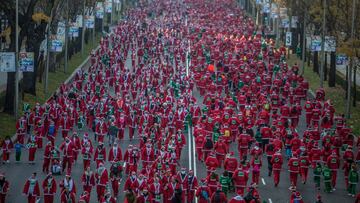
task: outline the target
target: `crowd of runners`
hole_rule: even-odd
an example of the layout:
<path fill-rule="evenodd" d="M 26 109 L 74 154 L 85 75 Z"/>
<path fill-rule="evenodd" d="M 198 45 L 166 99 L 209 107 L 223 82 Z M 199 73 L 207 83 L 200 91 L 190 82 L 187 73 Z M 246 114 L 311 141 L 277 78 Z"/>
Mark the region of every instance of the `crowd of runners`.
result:
<path fill-rule="evenodd" d="M 59 202 L 63 203 L 90 202 L 92 194 L 99 203 L 116 202 L 121 195 L 125 202 L 150 203 L 195 202 L 195 198 L 199 203 L 246 202 L 257 203 L 265 201 L 259 191 L 260 172 L 266 161 L 268 176 L 273 176 L 273 184 L 276 188 L 284 175 L 290 175 L 289 188 L 292 192 L 290 197 L 286 196 L 284 202 L 303 202 L 300 192 L 297 188 L 299 182 L 329 193 L 334 192 L 339 178 L 344 177 L 348 194 L 360 202 L 357 186 L 359 180 L 357 164 L 360 160 L 359 145 L 343 116 L 336 113 L 331 101 L 325 99 L 325 91 L 319 88 L 313 96 L 308 93 L 309 86 L 296 65 L 289 67 L 285 60 L 286 48 L 275 48 L 275 41 L 266 37 L 267 28 L 255 25 L 252 19 L 243 12 L 235 1 L 229 0 L 206 1 L 202 0 L 168 1 L 164 0 L 139 1 L 137 7 L 130 9 L 109 35 L 102 37 L 99 48 L 91 53 L 89 68 L 77 72 L 71 83 L 62 85 L 49 101 L 32 107 L 25 105 L 23 115 L 17 122 L 16 142 L 7 137 L 2 146 L 2 156 L 4 164 L 9 164 L 10 157 L 15 155 L 15 161 L 41 165 L 42 171 L 34 171 L 24 184 L 21 192 L 30 203 L 35 203 L 41 198 L 46 203 Z M 186 134 L 190 132 L 195 141 L 196 159 L 202 162 L 198 167 L 206 169 L 207 177 L 196 177 L 193 171 L 180 164 L 179 160 L 185 156 L 182 152 L 188 142 Z M 10 178 L 5 178 L 10 171 L 3 171 L 0 175 L 0 202 L 12 202 L 5 200 L 8 190 L 16 190 Z M 125 139 L 134 140 L 133 144 L 121 149 L 120 144 Z M 81 176 L 72 176 L 75 163 L 83 172 Z M 301 116 L 305 116 L 305 130 L 299 130 Z M 36 177 L 40 173 L 47 173 L 46 179 L 40 180 Z M 22 150 L 28 150 L 28 157 L 21 157 Z M 42 163 L 35 162 L 37 155 L 42 157 Z M 322 202 L 319 195 L 313 198 L 315 202 Z M 82 188 L 75 188 L 75 182 L 81 182 Z M 54 176 L 62 176 L 61 181 L 56 181 Z M 19 164 L 25 171 L 26 165 Z M 55 196 L 60 190 L 60 198 Z M 128 59 L 132 65 L 125 64 Z"/>

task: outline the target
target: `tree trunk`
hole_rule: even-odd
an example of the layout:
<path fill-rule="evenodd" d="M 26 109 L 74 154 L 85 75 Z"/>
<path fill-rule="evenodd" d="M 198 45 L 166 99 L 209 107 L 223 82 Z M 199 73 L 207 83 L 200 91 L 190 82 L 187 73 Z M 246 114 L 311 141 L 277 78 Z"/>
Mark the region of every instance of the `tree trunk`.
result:
<path fill-rule="evenodd" d="M 328 83 L 329 87 L 335 87 L 336 81 L 336 52 L 331 52 L 330 59 L 330 63 L 329 78 Z"/>
<path fill-rule="evenodd" d="M 319 74 L 319 64 L 318 57 L 318 53 L 316 50 L 314 53 L 313 66 L 313 70 L 314 72 Z"/>
<path fill-rule="evenodd" d="M 8 113 L 9 114 L 14 114 L 15 92 L 15 72 L 8 72 L 7 75 L 7 84 L 5 101 L 4 108 L 4 112 Z M 11 29 L 11 43 L 9 47 L 9 51 L 15 51 L 15 29 L 14 24 L 16 23 L 11 23 L 10 21 Z"/>
<path fill-rule="evenodd" d="M 357 76 L 357 68 L 358 67 L 354 66 L 353 79 L 353 107 L 356 107 L 357 100 L 356 96 L 357 98 L 357 86 L 356 82 Z"/>
<path fill-rule="evenodd" d="M 327 71 L 328 73 L 327 66 L 328 68 L 327 64 L 328 59 L 327 61 L 328 58 L 327 55 L 329 55 L 325 52 L 324 67 L 323 66 L 324 76 L 324 81 L 328 80 L 327 79 Z"/>
<path fill-rule="evenodd" d="M 348 82 L 347 82 L 349 79 L 349 65 L 347 65 L 346 68 L 346 80 L 344 81 L 345 83 L 345 99 L 347 99 L 348 86 Z"/>

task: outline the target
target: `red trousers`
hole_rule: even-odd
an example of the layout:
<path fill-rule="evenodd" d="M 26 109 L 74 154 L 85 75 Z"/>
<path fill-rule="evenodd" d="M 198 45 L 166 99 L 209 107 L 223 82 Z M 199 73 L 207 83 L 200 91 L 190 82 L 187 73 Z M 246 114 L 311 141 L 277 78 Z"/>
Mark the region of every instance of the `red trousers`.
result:
<path fill-rule="evenodd" d="M 187 202 L 189 203 L 193 203 L 194 202 L 195 194 L 195 190 L 190 190 L 188 193 L 187 198 Z"/>
<path fill-rule="evenodd" d="M 296 187 L 297 183 L 297 181 L 298 173 L 296 172 L 290 172 L 290 181 L 292 185 Z"/>
<path fill-rule="evenodd" d="M 259 180 L 260 172 L 252 171 L 252 182 L 256 183 L 258 186 Z"/>
<path fill-rule="evenodd" d="M 131 127 L 129 129 L 129 138 L 130 140 L 133 139 L 135 130 L 135 128 Z"/>
<path fill-rule="evenodd" d="M 33 147 L 32 147 L 30 148 L 29 149 L 29 155 L 28 159 L 31 163 L 32 162 L 34 161 L 37 148 Z"/>
<path fill-rule="evenodd" d="M 333 188 L 336 186 L 337 172 L 336 170 L 331 170 L 331 184 Z"/>
<path fill-rule="evenodd" d="M 49 172 L 50 158 L 44 158 L 43 162 L 42 171 L 46 173 L 48 173 Z"/>
<path fill-rule="evenodd" d="M 83 185 L 83 190 L 89 192 L 87 193 L 91 194 L 92 186 L 90 185 Z"/>
<path fill-rule="evenodd" d="M 245 186 L 237 186 L 235 187 L 236 189 L 237 194 L 244 195 Z"/>
<path fill-rule="evenodd" d="M 225 156 L 226 155 L 216 154 L 216 157 L 219 163 L 219 166 L 217 167 L 221 168 L 222 164 L 223 160 L 224 162 Z"/>
<path fill-rule="evenodd" d="M 279 184 L 280 178 L 280 172 L 282 171 L 273 169 L 274 180 L 274 184 L 277 186 Z"/>
<path fill-rule="evenodd" d="M 90 167 L 90 162 L 92 161 L 89 160 L 83 160 L 83 165 L 85 171 L 89 165 Z"/>
<path fill-rule="evenodd" d="M 53 203 L 54 201 L 54 196 L 52 195 L 44 195 L 44 203 Z"/>
<path fill-rule="evenodd" d="M 6 194 L 0 194 L 0 203 L 5 203 L 6 198 Z"/>
<path fill-rule="evenodd" d="M 3 152 L 3 161 L 8 161 L 9 160 L 10 154 L 9 152 Z"/>
<path fill-rule="evenodd" d="M 97 185 L 96 188 L 98 200 L 99 202 L 103 196 L 104 196 L 106 188 L 105 186 Z"/>
<path fill-rule="evenodd" d="M 111 183 L 113 191 L 114 196 L 117 197 L 119 193 L 119 181 L 116 179 L 115 179 L 111 181 Z"/>
<path fill-rule="evenodd" d="M 28 203 L 36 203 L 36 196 L 28 195 Z"/>
<path fill-rule="evenodd" d="M 203 153 L 202 148 L 196 148 L 197 156 L 198 157 L 198 161 L 202 161 L 203 155 Z"/>
<path fill-rule="evenodd" d="M 302 181 L 302 182 L 306 182 L 308 175 L 308 168 L 300 168 L 300 173 Z"/>
<path fill-rule="evenodd" d="M 71 172 L 72 166 L 72 157 L 64 156 L 63 158 L 62 167 L 62 171 L 64 171 L 67 166 L 67 171 Z"/>

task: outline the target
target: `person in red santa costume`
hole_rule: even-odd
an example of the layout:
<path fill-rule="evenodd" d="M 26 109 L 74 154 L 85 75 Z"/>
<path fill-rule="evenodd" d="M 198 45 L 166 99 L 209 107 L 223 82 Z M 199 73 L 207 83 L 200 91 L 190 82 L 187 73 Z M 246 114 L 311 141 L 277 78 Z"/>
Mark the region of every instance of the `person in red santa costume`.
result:
<path fill-rule="evenodd" d="M 64 112 L 64 113 L 61 119 L 60 120 L 60 126 L 62 129 L 62 135 L 63 139 L 67 138 L 68 136 L 68 132 L 70 131 L 71 127 L 71 120 L 68 116 L 67 112 Z"/>
<path fill-rule="evenodd" d="M 86 191 L 82 191 L 84 192 L 80 195 L 78 203 L 89 203 L 90 201 L 90 194 Z"/>
<path fill-rule="evenodd" d="M 27 127 L 28 123 L 27 125 L 26 115 L 23 116 L 19 119 L 18 120 L 16 124 L 16 130 L 17 140 L 20 142 L 18 143 L 24 144 L 24 141 L 25 135 L 27 132 Z"/>
<path fill-rule="evenodd" d="M 119 193 L 119 186 L 121 181 L 122 175 L 122 171 L 123 169 L 119 161 L 117 162 L 113 162 L 110 168 L 110 174 L 111 188 L 112 186 L 114 196 L 117 197 Z"/>
<path fill-rule="evenodd" d="M 327 162 L 326 160 L 327 165 L 331 171 L 331 182 L 332 190 L 335 191 L 336 182 L 337 178 L 337 171 L 339 170 L 340 166 L 340 159 L 335 150 L 334 150 L 331 155 L 327 158 Z"/>
<path fill-rule="evenodd" d="M 237 168 L 238 164 L 238 162 L 236 158 L 234 156 L 234 152 L 231 152 L 227 154 L 225 158 L 224 165 L 224 169 L 229 172 L 229 176 L 232 177 L 233 174 Z"/>
<path fill-rule="evenodd" d="M 185 202 L 186 201 L 185 197 L 186 199 L 189 184 L 188 181 L 188 175 L 186 173 L 186 168 L 181 168 L 181 171 L 178 172 L 176 176 L 177 177 L 177 181 L 180 185 L 180 189 L 182 190 L 181 196 L 182 202 Z"/>
<path fill-rule="evenodd" d="M 130 171 L 137 171 L 137 165 L 139 157 L 139 152 L 137 148 L 132 145 L 129 145 L 127 150 L 125 152 L 124 156 L 124 160 L 126 164 L 125 169 L 125 173 L 128 174 L 129 174 Z"/>
<path fill-rule="evenodd" d="M 103 196 L 99 202 L 102 203 L 116 203 L 116 198 L 112 196 L 110 191 L 107 191 L 104 196 Z"/>
<path fill-rule="evenodd" d="M 61 192 L 60 199 L 61 201 L 59 202 L 64 203 L 76 203 L 76 197 L 75 193 L 72 192 L 68 189 L 70 188 L 66 188 Z"/>
<path fill-rule="evenodd" d="M 236 196 L 232 197 L 228 203 L 246 203 L 246 202 L 242 196 L 241 194 L 236 194 Z"/>
<path fill-rule="evenodd" d="M 117 162 L 122 160 L 122 152 L 120 147 L 119 147 L 117 142 L 114 142 L 113 147 L 109 150 L 108 161 L 112 163 Z"/>
<path fill-rule="evenodd" d="M 79 137 L 77 133 L 77 132 L 74 131 L 72 137 L 71 136 L 71 141 L 73 145 L 74 149 L 73 150 L 73 161 L 76 162 L 77 160 L 78 155 L 81 149 L 81 142 Z"/>
<path fill-rule="evenodd" d="M 252 140 L 251 136 L 245 132 L 241 134 L 240 134 L 238 138 L 238 148 L 239 156 L 241 159 L 248 154 L 249 142 L 253 141 Z"/>
<path fill-rule="evenodd" d="M 74 181 L 71 177 L 70 173 L 68 173 L 64 176 L 66 177 L 62 180 L 61 181 L 59 185 L 61 189 L 61 192 L 65 190 L 66 189 L 67 189 L 72 193 L 76 194 L 76 186 Z"/>
<path fill-rule="evenodd" d="M 124 192 L 127 192 L 131 190 L 132 192 L 132 186 L 137 179 L 136 171 L 132 171 L 131 174 L 132 175 L 129 175 L 125 182 L 124 187 Z"/>
<path fill-rule="evenodd" d="M 8 179 L 7 181 L 3 173 L 0 173 L 0 201 L 1 203 L 5 203 L 6 202 L 5 199 L 6 201 L 6 196 L 10 188 L 10 183 L 9 185 Z"/>
<path fill-rule="evenodd" d="M 140 194 L 140 192 L 144 189 L 142 188 L 147 187 L 148 183 L 146 177 L 142 174 L 140 173 L 134 182 L 132 183 L 131 188 L 135 193 Z"/>
<path fill-rule="evenodd" d="M 202 161 L 203 159 L 203 151 L 202 151 L 205 140 L 205 138 L 203 134 L 200 134 L 196 136 L 195 141 L 196 150 L 198 161 Z"/>
<path fill-rule="evenodd" d="M 104 122 L 104 117 L 101 117 L 99 122 L 97 124 L 95 130 L 97 140 L 100 144 L 100 142 L 104 142 L 104 138 L 106 134 L 107 136 L 108 131 L 108 127 L 105 121 Z"/>
<path fill-rule="evenodd" d="M 147 187 L 144 187 L 138 196 L 137 195 L 136 203 L 150 203 L 154 202 L 151 192 L 150 194 Z"/>
<path fill-rule="evenodd" d="M 246 187 L 247 186 L 248 178 L 248 173 L 244 170 L 242 166 L 240 165 L 235 171 L 232 176 L 232 180 L 233 180 L 237 195 L 238 194 L 239 194 L 243 195 Z"/>
<path fill-rule="evenodd" d="M 291 186 L 296 187 L 297 183 L 297 178 L 300 170 L 300 163 L 299 161 L 297 152 L 294 152 L 292 157 L 289 159 L 288 164 L 290 175 L 290 180 Z"/>
<path fill-rule="evenodd" d="M 304 203 L 304 202 L 300 193 L 301 192 L 293 191 L 292 192 L 290 199 L 290 203 Z"/>
<path fill-rule="evenodd" d="M 10 137 L 7 136 L 3 142 L 2 147 L 2 153 L 3 163 L 8 163 L 10 162 L 9 157 L 10 159 L 10 153 L 13 148 L 13 144 L 10 138 Z"/>
<path fill-rule="evenodd" d="M 82 175 L 81 180 L 83 188 L 83 190 L 89 192 L 87 193 L 91 194 L 92 187 L 95 186 L 95 175 L 91 170 L 90 166 L 89 165 Z"/>
<path fill-rule="evenodd" d="M 100 201 L 103 196 L 104 196 L 108 182 L 109 182 L 109 177 L 108 172 L 103 163 L 100 163 L 96 171 L 95 177 L 96 181 L 96 189 L 98 201 Z"/>
<path fill-rule="evenodd" d="M 30 135 L 30 137 L 29 137 L 27 145 L 26 145 L 29 150 L 29 155 L 28 160 L 30 164 L 34 164 L 36 162 L 34 162 L 37 149 L 37 147 L 36 136 L 34 135 Z"/>
<path fill-rule="evenodd" d="M 206 183 L 206 179 L 201 179 L 200 186 L 196 192 L 196 197 L 198 198 L 198 202 L 201 203 L 206 203 L 210 202 L 210 190 Z"/>
<path fill-rule="evenodd" d="M 273 169 L 274 179 L 274 183 L 276 188 L 277 187 L 279 183 L 280 179 L 280 174 L 282 169 L 283 159 L 281 152 L 281 149 L 277 149 L 275 154 L 272 157 L 271 161 Z"/>
<path fill-rule="evenodd" d="M 220 169 L 225 158 L 225 156 L 227 153 L 227 148 L 225 143 L 222 137 L 219 137 L 218 141 L 215 143 L 214 150 L 216 155 L 216 159 L 217 159 L 219 164 L 218 167 L 220 167 Z"/>
<path fill-rule="evenodd" d="M 73 156 L 74 150 L 74 146 L 70 139 L 71 138 L 66 138 L 64 142 L 60 145 L 60 149 L 63 153 L 62 170 L 63 173 L 67 167 L 67 172 L 71 173 L 72 168 Z"/>
<path fill-rule="evenodd" d="M 187 202 L 192 203 L 194 202 L 195 194 L 195 192 L 198 188 L 198 181 L 196 176 L 194 176 L 194 172 L 193 170 L 189 170 L 188 175 L 188 187 Z"/>
<path fill-rule="evenodd" d="M 207 157 L 205 163 L 205 164 L 207 168 L 207 174 L 210 175 L 210 173 L 214 171 L 214 169 L 215 169 L 219 166 L 219 162 L 216 158 L 213 152 L 209 154 L 211 155 Z"/>
<path fill-rule="evenodd" d="M 57 186 L 56 182 L 52 175 L 52 173 L 49 173 L 42 183 L 42 187 L 44 195 L 44 203 L 53 203 L 54 201 L 54 195 L 56 194 Z"/>
<path fill-rule="evenodd" d="M 98 167 L 100 164 L 105 162 L 106 160 L 106 150 L 103 143 L 101 142 L 99 142 L 99 144 L 95 151 L 94 157 L 94 161 L 96 161 L 96 166 Z"/>
<path fill-rule="evenodd" d="M 32 173 L 31 177 L 27 179 L 23 188 L 23 195 L 27 196 L 28 202 L 29 203 L 34 203 L 36 202 L 38 197 L 40 197 L 40 189 L 38 181 L 36 178 L 37 173 Z"/>
<path fill-rule="evenodd" d="M 162 183 L 160 181 L 159 177 L 155 177 L 153 182 L 150 186 L 149 188 L 149 192 L 150 192 L 153 198 L 153 202 L 156 203 L 160 203 L 161 201 L 161 197 L 164 191 Z"/>
<path fill-rule="evenodd" d="M 171 178 L 170 182 L 165 185 L 164 188 L 164 194 L 163 199 L 164 197 L 164 203 L 171 203 L 172 201 L 172 199 L 175 195 L 175 191 L 178 189 L 180 189 L 180 185 L 177 180 L 176 177 L 177 176 L 171 176 Z"/>
<path fill-rule="evenodd" d="M 51 152 L 53 149 L 52 142 L 50 141 L 49 140 L 45 147 L 44 153 L 44 157 L 43 161 L 42 170 L 44 173 L 49 173 L 49 169 L 51 157 Z"/>
<path fill-rule="evenodd" d="M 300 147 L 300 159 L 299 157 L 300 165 L 300 174 L 303 185 L 304 184 L 306 183 L 308 175 L 308 171 L 309 167 L 311 164 L 309 157 L 305 148 L 304 147 Z"/>
<path fill-rule="evenodd" d="M 87 142 L 83 144 L 81 154 L 82 152 L 83 158 L 83 165 L 85 171 L 90 165 L 92 158 L 93 149 L 90 143 L 91 142 Z"/>
<path fill-rule="evenodd" d="M 142 148 L 141 153 L 141 159 L 143 164 L 143 168 L 146 168 L 148 164 L 151 165 L 153 164 L 151 163 L 153 163 L 155 159 L 155 155 L 154 150 L 152 147 L 151 143 L 146 143 L 145 147 Z"/>

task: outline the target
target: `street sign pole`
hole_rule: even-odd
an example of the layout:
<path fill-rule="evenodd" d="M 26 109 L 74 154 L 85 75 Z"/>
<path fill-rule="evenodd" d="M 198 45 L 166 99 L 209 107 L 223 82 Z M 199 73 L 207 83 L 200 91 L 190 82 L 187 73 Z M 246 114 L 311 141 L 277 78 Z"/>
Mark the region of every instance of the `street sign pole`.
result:
<path fill-rule="evenodd" d="M 15 51 L 15 89 L 15 102 L 14 111 L 15 117 L 17 120 L 18 116 L 19 98 L 19 71 L 18 62 L 19 44 L 19 39 L 18 20 L 19 22 L 18 16 L 19 4 L 18 0 L 16 0 L 16 15 L 15 32 L 16 32 L 15 43 L 16 48 Z"/>
<path fill-rule="evenodd" d="M 81 46 L 81 52 L 82 56 L 84 56 L 85 46 L 84 48 L 85 44 L 84 41 L 86 28 L 85 25 L 85 14 L 86 4 L 86 0 L 83 0 L 83 7 L 82 22 L 82 31 Z"/>
<path fill-rule="evenodd" d="M 68 40 L 69 24 L 69 0 L 66 0 L 67 9 L 66 14 L 65 31 L 65 54 L 64 71 L 66 74 L 66 72 L 68 68 Z"/>
<path fill-rule="evenodd" d="M 321 61 L 319 71 L 320 69 L 320 87 L 323 88 L 324 78 L 324 70 L 325 52 L 325 35 L 326 15 L 326 0 L 323 0 L 323 17 L 322 28 L 321 45 Z"/>

